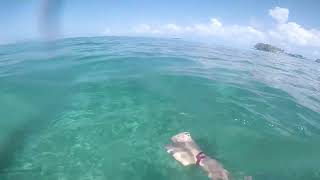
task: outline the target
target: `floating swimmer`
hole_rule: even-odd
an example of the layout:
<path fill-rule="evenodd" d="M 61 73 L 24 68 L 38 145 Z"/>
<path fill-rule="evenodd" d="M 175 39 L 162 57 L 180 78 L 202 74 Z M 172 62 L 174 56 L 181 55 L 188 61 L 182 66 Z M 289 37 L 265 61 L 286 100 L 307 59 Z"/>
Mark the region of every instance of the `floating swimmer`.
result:
<path fill-rule="evenodd" d="M 225 169 L 223 167 L 218 161 L 204 154 L 199 147 L 193 140 L 189 132 L 184 132 L 176 135 L 171 138 L 171 139 L 173 143 L 166 146 L 167 152 L 171 154 L 175 159 L 183 165 L 185 166 L 194 165 L 194 164 L 199 165 L 202 169 L 208 173 L 208 177 L 212 179 L 213 180 L 229 180 L 229 172 Z"/>

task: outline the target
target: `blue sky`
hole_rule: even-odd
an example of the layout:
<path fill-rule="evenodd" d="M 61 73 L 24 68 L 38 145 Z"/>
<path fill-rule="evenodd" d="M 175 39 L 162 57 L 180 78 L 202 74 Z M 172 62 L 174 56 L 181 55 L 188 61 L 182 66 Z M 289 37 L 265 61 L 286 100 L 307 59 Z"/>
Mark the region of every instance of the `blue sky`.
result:
<path fill-rule="evenodd" d="M 210 0 L 121 0 L 92 0 L 88 1 L 76 0 L 61 0 L 61 7 L 56 16 L 59 20 L 59 35 L 65 37 L 114 35 L 147 36 L 180 37 L 189 39 L 207 41 L 224 44 L 230 44 L 241 47 L 249 47 L 257 41 L 261 41 L 271 43 L 292 51 L 296 51 L 313 56 L 320 56 L 320 19 L 320 1 L 316 0 L 229 0 L 222 1 Z M 16 0 L 0 0 L 0 44 L 39 38 L 43 36 L 40 25 L 45 2 L 41 0 L 30 0 L 26 1 Z"/>

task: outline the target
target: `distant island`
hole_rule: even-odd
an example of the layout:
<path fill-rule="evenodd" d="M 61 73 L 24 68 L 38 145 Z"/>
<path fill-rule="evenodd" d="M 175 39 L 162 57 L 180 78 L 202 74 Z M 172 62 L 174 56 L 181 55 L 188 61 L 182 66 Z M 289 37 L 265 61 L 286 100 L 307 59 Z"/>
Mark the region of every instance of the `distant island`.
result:
<path fill-rule="evenodd" d="M 273 46 L 269 44 L 259 43 L 258 43 L 253 47 L 257 50 L 269 52 L 276 53 L 283 53 L 284 51 L 284 50 L 277 47 Z"/>
<path fill-rule="evenodd" d="M 305 57 L 299 54 L 288 53 L 283 50 L 283 49 L 273 46 L 269 44 L 262 43 L 258 43 L 253 47 L 257 50 L 268 52 L 277 53 L 285 54 L 289 56 L 302 59 L 306 59 Z M 319 58 L 318 60 L 320 61 Z"/>
<path fill-rule="evenodd" d="M 305 57 L 299 54 L 285 53 L 286 54 L 289 56 L 302 59 L 305 59 Z"/>
<path fill-rule="evenodd" d="M 320 59 L 318 59 L 314 62 L 320 63 Z"/>

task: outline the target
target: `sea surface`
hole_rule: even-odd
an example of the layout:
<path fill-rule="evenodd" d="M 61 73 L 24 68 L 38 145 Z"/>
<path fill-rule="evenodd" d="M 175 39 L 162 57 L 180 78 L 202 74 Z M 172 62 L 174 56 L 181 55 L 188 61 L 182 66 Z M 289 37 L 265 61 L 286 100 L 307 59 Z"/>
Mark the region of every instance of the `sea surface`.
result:
<path fill-rule="evenodd" d="M 119 37 L 95 37 L 93 38 L 73 38 L 58 40 L 50 43 L 30 42 L 0 46 L 0 180 L 7 180 L 208 180 L 207 175 L 196 166 L 184 167 L 174 160 L 165 150 L 165 145 L 170 143 L 170 137 L 180 132 L 189 131 L 195 140 L 206 154 L 219 160 L 230 173 L 234 180 L 242 180 L 244 176 L 252 176 L 254 180 L 320 180 L 320 64 L 312 61 L 248 49 L 246 50 L 174 39 Z"/>

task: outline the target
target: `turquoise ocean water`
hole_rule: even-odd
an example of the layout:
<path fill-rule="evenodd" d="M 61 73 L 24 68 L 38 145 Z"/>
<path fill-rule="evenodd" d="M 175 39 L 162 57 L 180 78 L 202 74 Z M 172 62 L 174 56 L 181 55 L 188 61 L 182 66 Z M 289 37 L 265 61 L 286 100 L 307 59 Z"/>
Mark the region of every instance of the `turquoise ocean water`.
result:
<path fill-rule="evenodd" d="M 171 136 L 182 131 L 189 131 L 200 146 L 207 154 L 219 160 L 231 173 L 234 179 L 242 179 L 244 175 L 252 175 L 254 180 L 320 180 L 320 64 L 312 61 L 252 50 L 241 50 L 221 46 L 209 45 L 173 39 L 111 37 L 97 37 L 95 38 L 75 38 L 59 40 L 49 45 L 34 42 L 0 46 L 0 180 L 124 180 L 207 180 L 206 174 L 196 167 L 183 167 L 167 154 L 164 148 Z"/>

